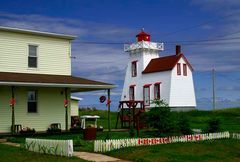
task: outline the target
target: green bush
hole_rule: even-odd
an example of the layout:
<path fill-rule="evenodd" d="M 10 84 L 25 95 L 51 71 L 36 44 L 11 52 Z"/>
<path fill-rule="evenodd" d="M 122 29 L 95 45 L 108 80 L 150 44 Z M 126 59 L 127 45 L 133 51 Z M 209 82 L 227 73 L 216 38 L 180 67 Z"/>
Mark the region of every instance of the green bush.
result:
<path fill-rule="evenodd" d="M 134 137 L 135 135 L 135 131 L 134 127 L 130 127 L 129 131 L 129 135 L 130 137 Z"/>
<path fill-rule="evenodd" d="M 190 127 L 189 121 L 187 117 L 185 116 L 187 115 L 181 114 L 179 116 L 178 122 L 177 126 L 178 124 L 179 133 L 181 133 L 185 135 L 191 134 L 193 133 Z"/>
<path fill-rule="evenodd" d="M 216 117 L 213 118 L 208 121 L 208 125 L 205 132 L 210 133 L 214 133 L 220 131 L 220 119 L 218 118 L 214 118 Z"/>
<path fill-rule="evenodd" d="M 149 112 L 147 112 L 147 121 L 151 127 L 156 128 L 158 131 L 159 135 L 164 134 L 170 132 L 171 132 L 172 128 L 172 122 L 170 118 L 171 115 L 170 108 L 163 100 L 154 100 L 153 102 L 155 105 L 155 107 L 151 108 Z"/>

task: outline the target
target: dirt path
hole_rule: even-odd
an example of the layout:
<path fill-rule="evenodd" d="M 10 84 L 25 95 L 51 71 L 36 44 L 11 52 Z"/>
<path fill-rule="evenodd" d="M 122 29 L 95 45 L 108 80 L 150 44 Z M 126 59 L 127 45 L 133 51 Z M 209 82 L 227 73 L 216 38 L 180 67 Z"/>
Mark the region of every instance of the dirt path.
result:
<path fill-rule="evenodd" d="M 74 152 L 74 154 L 73 155 L 82 159 L 96 162 L 131 162 L 129 161 L 123 160 L 116 158 L 101 154 L 94 153 L 84 152 Z"/>

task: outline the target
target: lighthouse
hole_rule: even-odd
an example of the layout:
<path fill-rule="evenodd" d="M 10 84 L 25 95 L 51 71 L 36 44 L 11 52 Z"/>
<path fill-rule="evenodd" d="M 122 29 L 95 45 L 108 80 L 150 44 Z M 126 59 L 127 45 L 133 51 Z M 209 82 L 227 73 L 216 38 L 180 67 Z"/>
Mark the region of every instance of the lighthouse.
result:
<path fill-rule="evenodd" d="M 121 97 L 121 101 L 129 101 L 133 100 L 138 101 L 143 101 L 146 108 L 150 108 L 154 106 L 151 101 L 155 99 L 159 99 L 163 100 L 168 103 L 172 110 L 177 110 L 175 111 L 184 110 L 190 110 L 195 109 L 196 105 L 194 86 L 193 79 L 192 75 L 193 69 L 191 65 L 181 51 L 181 46 L 177 44 L 175 54 L 167 56 L 161 57 L 160 52 L 164 50 L 164 43 L 151 42 L 151 35 L 142 29 L 136 36 L 136 42 L 129 44 L 124 44 L 124 50 L 128 55 L 128 61 L 122 93 Z"/>

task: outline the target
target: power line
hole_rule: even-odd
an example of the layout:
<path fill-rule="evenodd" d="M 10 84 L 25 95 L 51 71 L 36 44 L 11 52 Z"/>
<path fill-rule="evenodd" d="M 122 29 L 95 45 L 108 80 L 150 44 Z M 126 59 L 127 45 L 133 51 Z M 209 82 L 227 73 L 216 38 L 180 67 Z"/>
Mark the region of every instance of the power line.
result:
<path fill-rule="evenodd" d="M 179 32 L 186 31 L 192 29 L 197 28 L 210 23 L 214 22 L 219 21 L 228 17 L 232 16 L 236 14 L 239 14 L 239 12 L 235 13 L 232 13 L 228 15 L 224 16 L 220 18 L 209 20 L 199 24 L 184 28 L 171 32 L 161 35 L 163 36 L 167 36 L 178 33 Z"/>

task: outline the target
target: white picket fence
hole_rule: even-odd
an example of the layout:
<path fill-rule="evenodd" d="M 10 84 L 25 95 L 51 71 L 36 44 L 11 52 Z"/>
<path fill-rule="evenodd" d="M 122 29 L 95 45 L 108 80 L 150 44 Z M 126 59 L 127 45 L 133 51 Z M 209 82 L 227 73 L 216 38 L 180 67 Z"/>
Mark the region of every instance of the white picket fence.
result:
<path fill-rule="evenodd" d="M 125 139 L 105 140 L 95 140 L 94 143 L 94 152 L 105 152 L 117 149 L 121 149 L 121 148 L 138 146 L 149 145 L 154 145 L 171 143 L 182 142 L 190 142 L 206 140 L 221 139 L 226 138 L 230 138 L 230 133 L 228 132 L 221 132 L 217 133 L 213 133 L 201 134 L 191 135 L 177 136 L 158 138 L 141 138 Z"/>
<path fill-rule="evenodd" d="M 232 133 L 232 138 L 236 139 L 240 139 L 240 133 Z"/>
<path fill-rule="evenodd" d="M 27 150 L 40 153 L 49 154 L 65 156 L 72 156 L 73 154 L 73 140 L 58 140 L 40 139 L 26 138 L 25 147 Z"/>

